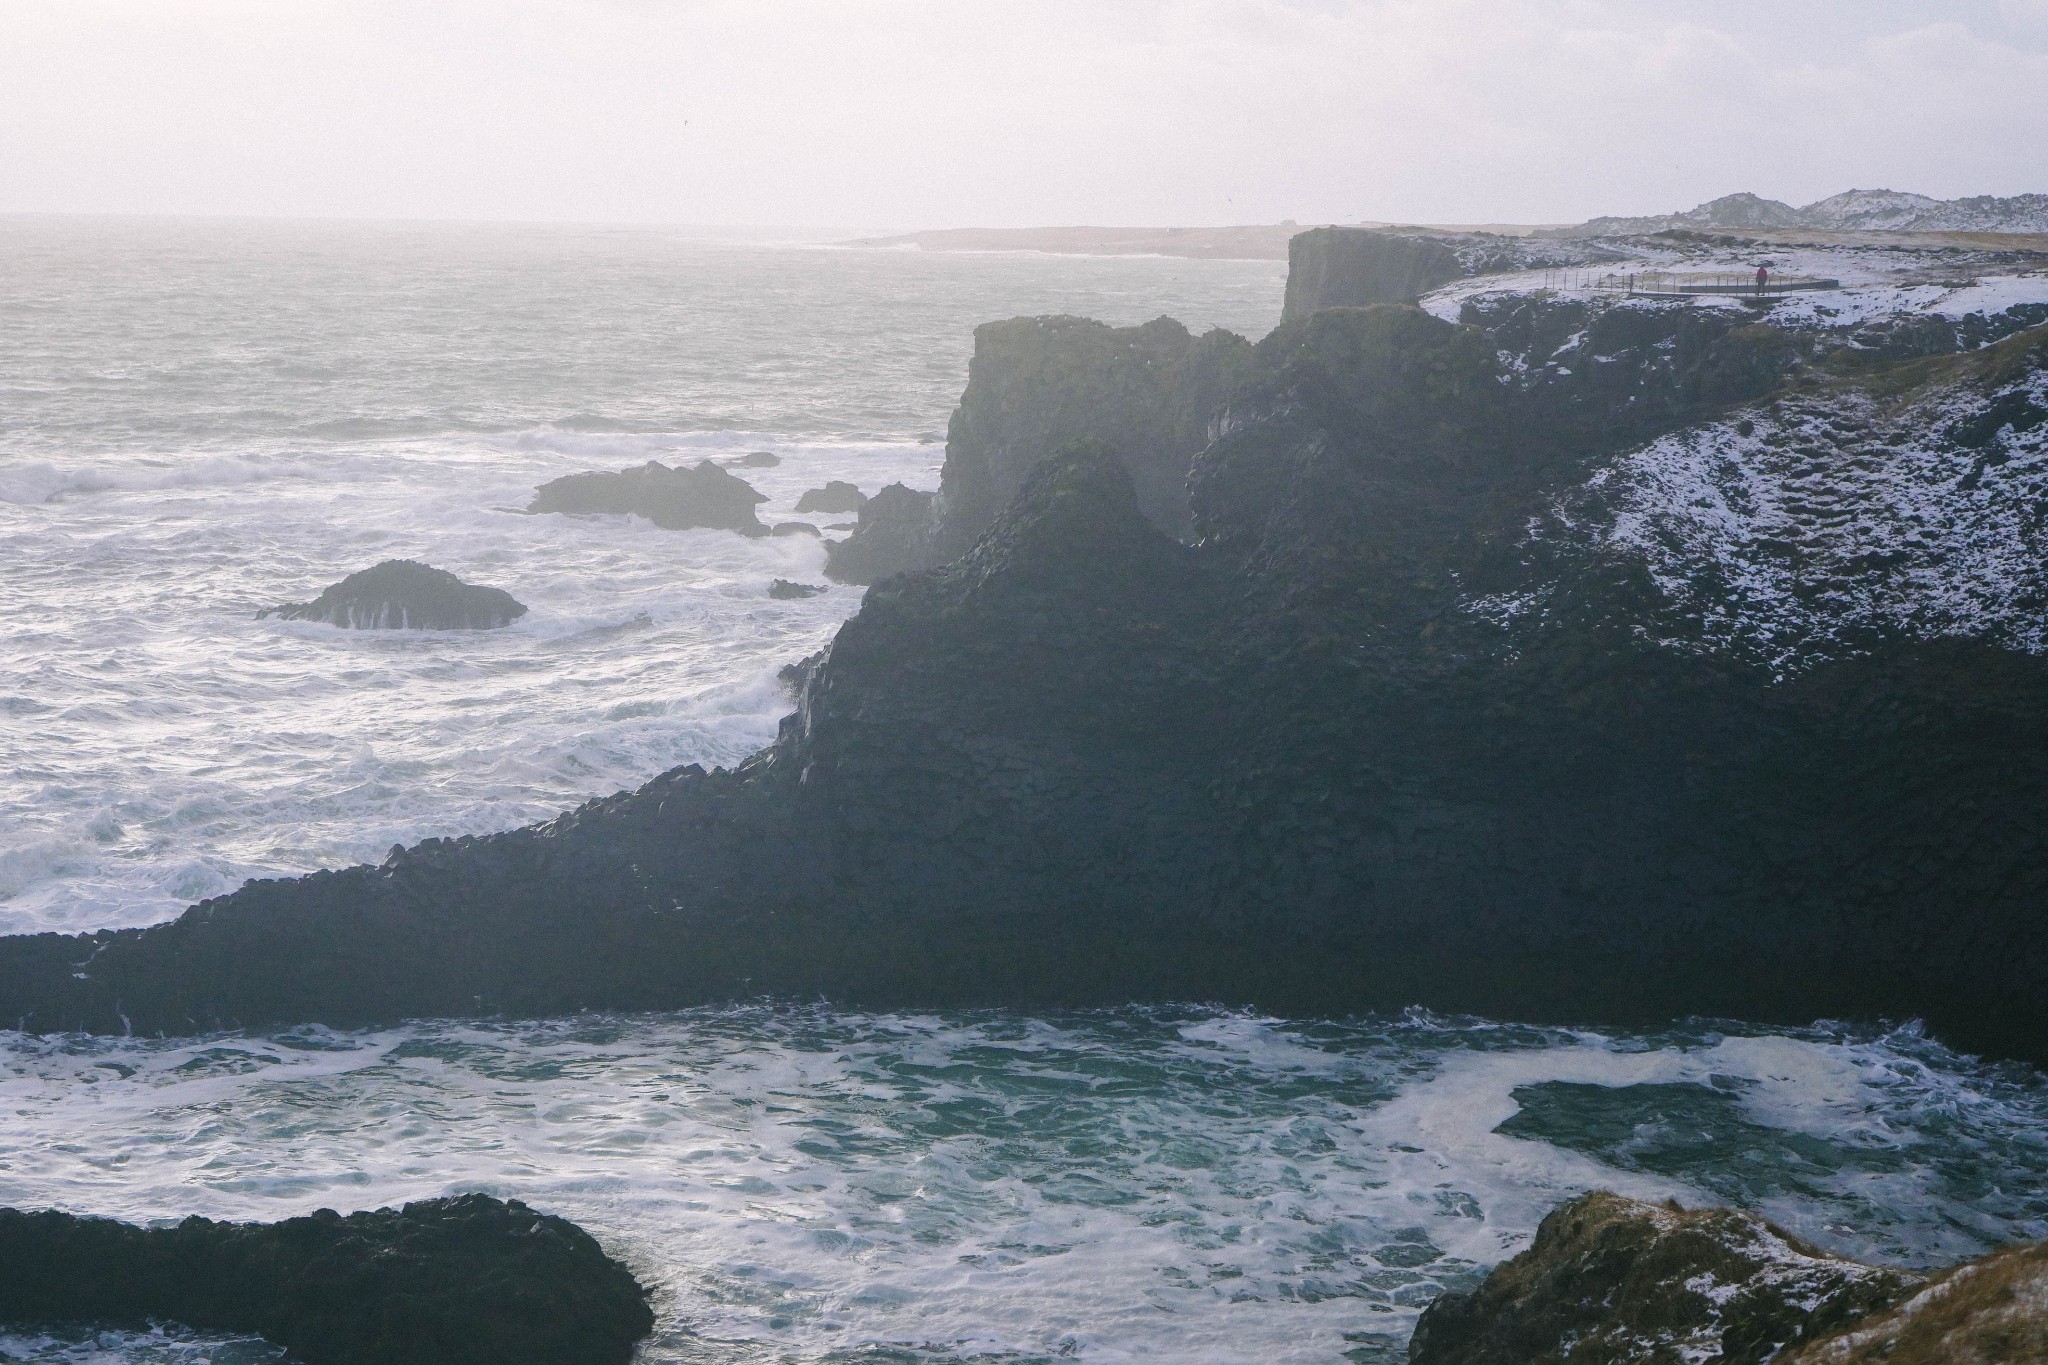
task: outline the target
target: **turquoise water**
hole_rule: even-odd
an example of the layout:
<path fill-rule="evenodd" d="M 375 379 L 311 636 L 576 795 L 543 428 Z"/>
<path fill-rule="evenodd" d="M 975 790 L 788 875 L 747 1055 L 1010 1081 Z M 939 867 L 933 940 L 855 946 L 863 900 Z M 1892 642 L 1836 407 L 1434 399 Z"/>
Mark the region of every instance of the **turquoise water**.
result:
<path fill-rule="evenodd" d="M 1004 1013 L 877 1015 L 769 1007 L 524 1024 L 442 1023 L 363 1033 L 312 1031 L 174 1041 L 6 1038 L 0 1045 L 0 1201 L 150 1218 L 269 1218 L 475 1189 L 520 1198 L 583 1223 L 655 1290 L 660 1326 L 646 1360 L 1396 1362 L 1420 1306 L 1523 1245 L 1545 1210 L 1592 1186 L 1693 1203 L 1739 1201 L 1836 1250 L 1905 1263 L 1943 1262 L 2014 1237 L 2048 1236 L 2048 1088 L 2036 1075 L 1976 1066 L 1918 1037 L 1682 1027 L 1651 1035 L 1598 1034 L 1435 1018 L 1299 1022 L 1205 1009 L 1140 1009 L 1034 1018 Z M 12 1339 L 0 1348 L 26 1359 L 195 1359 L 219 1341 Z"/>
<path fill-rule="evenodd" d="M 857 253 L 809 243 L 628 230 L 0 219 L 0 931 L 149 923 L 245 878 L 378 858 L 393 841 L 513 826 L 684 762 L 734 762 L 768 739 L 787 704 L 773 673 L 829 638 L 860 590 L 786 603 L 765 596 L 772 577 L 823 582 L 817 541 L 663 531 L 633 519 L 520 516 L 535 483 L 582 468 L 775 452 L 782 464 L 747 471 L 774 522 L 828 478 L 932 487 L 978 321 L 1062 310 L 1133 323 L 1163 313 L 1258 335 L 1278 318 L 1279 263 Z M 0 1035 L 0 1203 L 148 1219 L 277 1217 L 480 1189 L 582 1222 L 657 1292 L 652 1361 L 1396 1362 L 1420 1305 L 1519 1248 L 1554 1203 L 1587 1187 L 1755 1207 L 1830 1248 L 1897 1262 L 1935 1263 L 2048 1229 L 2048 1091 L 2039 1077 L 1958 1057 L 1914 1033 L 1687 1024 L 1631 1035 L 1431 1017 L 1288 1021 L 1191 1006 L 1062 1015 L 875 1015 L 770 1005 L 724 1011 L 149 1041 Z M 531 615 L 490 635 L 352 632 L 254 616 L 387 556 L 415 556 L 518 595 Z M 245 1364 L 268 1348 L 166 1330 L 151 1335 L 0 1335 L 0 1355 L 18 1360 Z"/>

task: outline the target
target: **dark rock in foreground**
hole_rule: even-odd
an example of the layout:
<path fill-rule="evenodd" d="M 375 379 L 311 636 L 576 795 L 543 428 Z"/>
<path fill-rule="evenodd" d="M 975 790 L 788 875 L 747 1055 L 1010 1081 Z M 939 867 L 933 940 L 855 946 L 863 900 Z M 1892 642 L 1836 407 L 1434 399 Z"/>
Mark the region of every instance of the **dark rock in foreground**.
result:
<path fill-rule="evenodd" d="M 324 591 L 312 602 L 271 608 L 259 614 L 259 619 L 274 616 L 281 619 L 320 621 L 346 627 L 372 629 L 489 629 L 501 627 L 527 613 L 527 608 L 501 589 L 462 583 L 454 574 L 409 560 L 391 560 L 351 575 Z"/>
<path fill-rule="evenodd" d="M 778 578 L 772 581 L 767 594 L 772 598 L 780 600 L 797 600 L 810 598 L 824 593 L 829 590 L 824 586 L 804 584 Z"/>
<path fill-rule="evenodd" d="M 89 1325 L 140 1328 L 161 1319 L 201 1330 L 258 1334 L 310 1365 L 623 1365 L 654 1324 L 643 1289 L 575 1223 L 482 1195 L 468 1195 L 341 1217 L 327 1210 L 274 1224 L 230 1224 L 193 1217 L 174 1227 L 145 1229 L 106 1219 L 0 1209 L 0 1322 L 21 1326 Z"/>
<path fill-rule="evenodd" d="M 1642 1365 L 1647 1362 L 1715 1362 L 1719 1365 L 1762 1365 L 1789 1348 L 1822 1339 L 1908 1297 L 1924 1277 L 1834 1257 L 1752 1215 L 1731 1209 L 1686 1210 L 1597 1191 L 1565 1204 L 1544 1218 L 1530 1249 L 1495 1268 L 1475 1292 L 1442 1294 L 1422 1313 L 1410 1345 L 1410 1365 Z"/>
<path fill-rule="evenodd" d="M 819 488 L 810 489 L 801 495 L 795 509 L 799 513 L 815 512 L 826 513 L 856 513 L 869 501 L 858 487 L 850 482 L 834 480 Z"/>
<path fill-rule="evenodd" d="M 624 471 L 578 473 L 550 481 L 539 488 L 526 511 L 536 513 L 640 515 L 666 529 L 710 528 L 732 530 L 750 536 L 768 535 L 754 508 L 768 499 L 742 480 L 707 460 L 691 468 L 672 468 L 655 461 Z"/>
<path fill-rule="evenodd" d="M 1410 1365 L 1874 1365 L 2027 1365 L 2048 1359 L 2048 1242 L 2005 1250 L 1933 1275 L 1870 1266 L 1830 1255 L 1745 1212 L 1725 1208 L 1690 1210 L 1595 1192 L 1562 1205 L 1545 1218 L 1530 1249 L 1495 1268 L 1475 1291 L 1442 1295 L 1423 1312 L 1410 1345 Z"/>

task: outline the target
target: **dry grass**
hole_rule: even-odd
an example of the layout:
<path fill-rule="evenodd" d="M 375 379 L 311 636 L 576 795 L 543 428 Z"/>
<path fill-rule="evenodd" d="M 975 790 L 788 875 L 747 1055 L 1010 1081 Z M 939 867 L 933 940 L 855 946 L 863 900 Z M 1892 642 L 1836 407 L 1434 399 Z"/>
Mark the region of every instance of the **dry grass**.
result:
<path fill-rule="evenodd" d="M 1786 1358 L 1784 1365 L 1983 1365 L 2033 1365 L 2048 1360 L 2048 1242 L 2003 1251 L 1952 1270 L 1903 1303 L 1842 1334 L 1812 1344 Z"/>

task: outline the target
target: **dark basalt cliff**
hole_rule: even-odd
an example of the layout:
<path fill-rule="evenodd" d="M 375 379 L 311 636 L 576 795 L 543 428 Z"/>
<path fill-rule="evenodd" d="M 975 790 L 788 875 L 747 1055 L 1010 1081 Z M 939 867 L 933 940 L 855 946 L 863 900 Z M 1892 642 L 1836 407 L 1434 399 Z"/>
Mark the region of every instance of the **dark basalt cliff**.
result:
<path fill-rule="evenodd" d="M 156 1321 L 175 1321 L 200 1330 L 258 1334 L 309 1365 L 622 1365 L 654 1324 L 641 1287 L 589 1235 L 570 1222 L 481 1194 L 340 1217 L 329 1210 L 273 1224 L 227 1224 L 194 1217 L 174 1226 L 146 1229 L 106 1219 L 0 1209 L 0 1322 L 19 1326 L 145 1327 Z"/>
<path fill-rule="evenodd" d="M 861 510 L 859 528 L 844 542 L 831 548 L 828 571 L 843 582 L 873 582 L 892 573 L 945 562 L 965 552 L 1016 493 L 1029 469 L 1069 439 L 1096 439 L 1119 452 L 1146 518 L 1168 534 L 1184 538 L 1191 529 L 1184 489 L 1191 461 L 1209 440 L 1210 425 L 1250 368 L 1251 347 L 1244 339 L 1219 329 L 1197 337 L 1170 317 L 1123 329 L 1078 317 L 1017 318 L 977 327 L 967 387 L 949 425 L 942 484 L 936 496 L 889 488 Z"/>
<path fill-rule="evenodd" d="M 1935 1275 L 1874 1267 L 1830 1255 L 1743 1211 L 1648 1204 L 1596 1191 L 1561 1206 L 1545 1218 L 1530 1249 L 1500 1265 L 1473 1292 L 1443 1294 L 1423 1312 L 1410 1346 L 1410 1365 L 1766 1365 L 1875 1365 L 2009 1365 L 2048 1359 L 2048 1243 L 2008 1249 Z"/>
<path fill-rule="evenodd" d="M 1429 236 L 1396 234 L 1379 231 L 1331 227 L 1305 231 L 1289 240 L 1289 273 L 1282 317 L 1292 320 L 1330 307 L 1356 307 L 1384 303 L 1414 303 L 1424 294 L 1467 274 L 1458 257 L 1444 243 Z"/>
<path fill-rule="evenodd" d="M 464 583 L 452 573 L 409 560 L 392 560 L 350 575 L 325 590 L 311 602 L 278 607 L 259 612 L 259 618 L 318 621 L 358 629 L 489 629 L 501 627 L 526 614 L 528 609 L 502 589 Z"/>
<path fill-rule="evenodd" d="M 770 993 L 870 1004 L 1071 1004 L 1196 997 L 1301 1013 L 1426 1006 L 1537 1020 L 1651 1021 L 1691 1013 L 1774 1021 L 1920 1015 L 1956 1046 L 2048 1060 L 2048 669 L 2038 655 L 1963 631 L 1881 631 L 1789 670 L 1693 636 L 1674 641 L 1667 581 L 1609 543 L 1530 538 L 1561 499 L 1658 434 L 1826 396 L 1875 404 L 1904 378 L 1832 378 L 1779 333 L 1669 309 L 1623 311 L 1601 366 L 1528 365 L 1495 333 L 1390 306 L 1314 312 L 1250 348 L 1234 339 L 1161 341 L 1206 396 L 1199 346 L 1240 372 L 1187 476 L 1188 542 L 1160 529 L 1123 461 L 1098 442 L 1069 445 L 1033 465 L 1033 445 L 1058 436 L 1042 407 L 1078 414 L 1143 387 L 1062 391 L 1063 374 L 1096 383 L 1095 360 L 1065 369 L 1043 323 L 1006 324 L 1043 351 L 1043 380 L 1018 387 L 1020 439 L 1005 445 L 990 410 L 964 404 L 950 451 L 1009 452 L 947 473 L 962 502 L 1016 491 L 958 559 L 882 581 L 800 682 L 800 701 L 777 743 L 730 773 L 686 768 L 531 829 L 397 850 L 384 865 L 253 884 L 150 930 L 0 940 L 0 1016 L 39 1029 L 170 1031 L 315 1020 L 342 1025 L 417 1015 L 664 1007 Z M 2040 376 L 2048 341 L 2033 333 L 2005 342 L 1993 368 L 1917 369 L 1961 427 Z M 1144 342 L 1075 325 L 1081 356 Z M 1190 432 L 1207 399 L 1150 429 Z M 1541 610 L 1493 612 L 1484 603 L 1541 599 Z"/>

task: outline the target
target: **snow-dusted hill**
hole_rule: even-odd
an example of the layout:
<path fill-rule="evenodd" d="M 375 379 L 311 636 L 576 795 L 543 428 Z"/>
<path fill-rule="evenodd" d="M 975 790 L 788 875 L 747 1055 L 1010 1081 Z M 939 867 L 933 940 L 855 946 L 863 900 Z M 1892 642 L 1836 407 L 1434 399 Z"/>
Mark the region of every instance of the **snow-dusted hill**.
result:
<path fill-rule="evenodd" d="M 1918 194 L 1879 189 L 1847 191 L 1799 208 L 1750 193 L 1731 194 L 1682 212 L 1638 217 L 1599 217 L 1577 227 L 1550 231 L 1557 235 L 1633 235 L 1684 229 L 1768 229 L 1801 228 L 1843 231 L 1889 231 L 2048 232 L 2048 194 L 2026 194 L 2008 197 L 1978 196 L 1945 201 Z"/>
<path fill-rule="evenodd" d="M 1782 675 L 1892 639 L 1974 638 L 2030 654 L 2048 653 L 2048 268 L 2027 269 L 2026 257 L 1816 248 L 1770 257 L 1776 268 L 1839 278 L 1844 287 L 1758 304 L 1737 298 L 1645 299 L 1596 287 L 1614 272 L 1533 272 L 1460 281 L 1423 299 L 1431 313 L 1487 328 L 1517 385 L 1561 385 L 1641 363 L 1603 338 L 1679 334 L 1686 318 L 1741 317 L 1743 327 L 1773 329 L 1793 357 L 1789 383 L 1772 397 L 1664 435 L 1598 464 L 1529 523 L 1524 547 L 1531 574 L 1521 589 L 1473 598 L 1471 608 L 1516 630 L 1538 628 L 1557 612 L 1582 611 L 1616 575 L 1648 585 L 1649 606 L 1633 605 L 1642 632 L 1675 648 L 1734 654 Z M 1698 250 L 1677 263 L 1694 271 L 1736 267 L 1750 259 Z M 1651 254 L 1632 266 L 1668 269 L 1667 257 Z"/>

